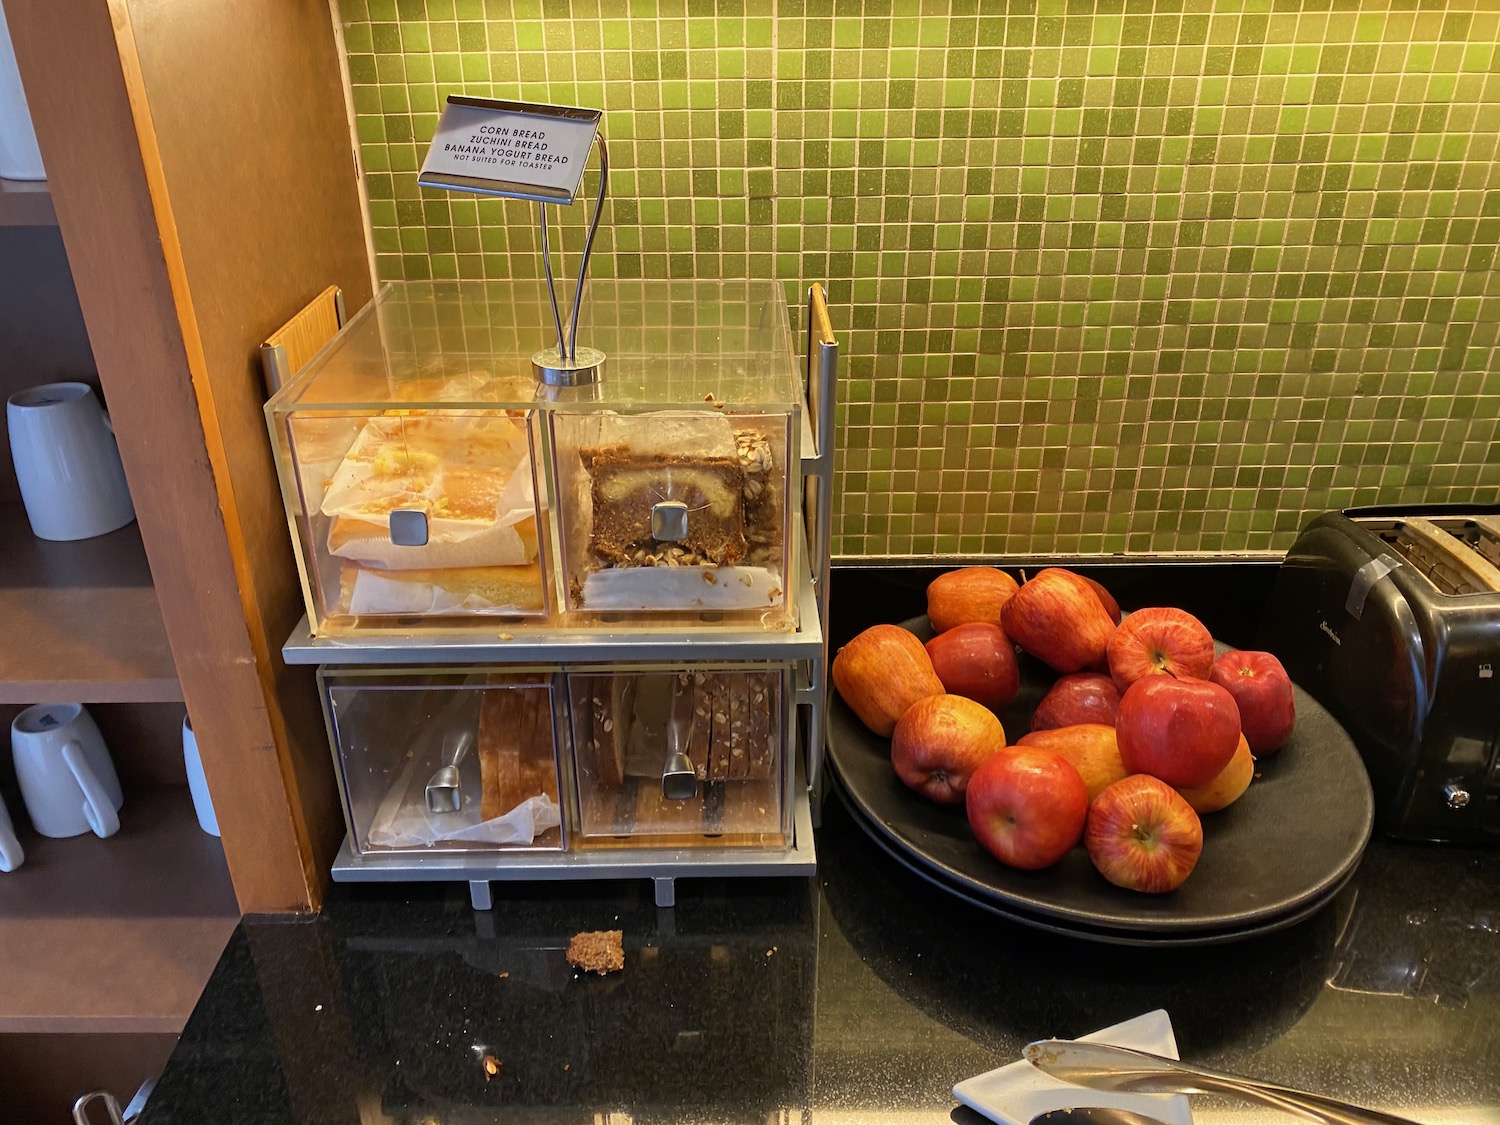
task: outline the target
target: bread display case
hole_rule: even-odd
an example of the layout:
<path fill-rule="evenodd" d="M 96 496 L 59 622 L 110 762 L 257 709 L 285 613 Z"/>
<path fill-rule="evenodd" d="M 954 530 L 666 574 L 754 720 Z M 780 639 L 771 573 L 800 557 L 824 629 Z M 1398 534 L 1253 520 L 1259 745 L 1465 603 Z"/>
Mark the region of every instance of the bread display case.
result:
<path fill-rule="evenodd" d="M 791 526 L 800 511 L 801 426 L 807 411 L 780 288 L 771 282 L 595 282 L 588 291 L 589 340 L 608 356 L 595 381 L 580 387 L 541 386 L 530 362 L 547 311 L 545 290 L 530 281 L 406 282 L 389 284 L 266 407 L 314 636 L 488 629 L 500 618 L 527 629 L 592 628 L 578 613 L 727 613 L 749 627 L 790 621 Z"/>
<path fill-rule="evenodd" d="M 318 674 L 344 808 L 350 853 L 357 857 L 603 848 L 659 844 L 683 847 L 783 847 L 791 834 L 783 759 L 788 740 L 794 668 L 788 663 L 759 662 L 732 666 L 706 663 L 616 666 L 455 668 L 325 667 Z"/>
<path fill-rule="evenodd" d="M 576 827 L 579 847 L 608 846 L 617 839 L 781 846 L 790 831 L 784 819 L 782 758 L 788 717 L 783 709 L 792 668 L 786 665 L 723 667 L 696 664 L 672 668 L 582 669 L 569 674 L 568 685 L 577 807 Z"/>
<path fill-rule="evenodd" d="M 712 289 L 681 290 L 680 299 L 659 301 L 630 299 L 611 310 L 613 318 L 639 325 L 603 340 L 616 345 L 597 385 L 554 390 L 546 414 L 557 492 L 561 569 L 567 608 L 597 612 L 746 611 L 776 619 L 785 615 L 791 524 L 799 506 L 790 471 L 799 460 L 797 423 L 805 410 L 793 360 L 782 295 L 774 284 L 720 283 Z"/>
<path fill-rule="evenodd" d="M 551 669 L 321 669 L 319 676 L 331 743 L 333 747 L 351 849 L 359 855 L 444 851 L 470 853 L 515 848 L 557 849 L 563 846 L 559 771 L 557 674 Z"/>
<path fill-rule="evenodd" d="M 449 627 L 462 621 L 546 615 L 548 586 L 534 428 L 536 389 L 527 364 L 515 361 L 517 320 L 524 320 L 525 305 L 492 288 L 426 283 L 387 285 L 266 407 L 311 626 L 320 634 Z"/>
<path fill-rule="evenodd" d="M 308 614 L 282 648 L 287 663 L 317 665 L 348 834 L 332 870 L 337 881 L 467 881 L 476 908 L 490 905 L 492 880 L 652 878 L 659 904 L 672 904 L 680 876 L 807 875 L 815 869 L 810 797 L 822 765 L 836 346 L 820 286 L 809 290 L 807 361 L 795 358 L 782 289 L 771 282 L 594 282 L 582 310 L 588 344 L 606 357 L 578 386 L 548 383 L 531 361 L 545 335 L 547 290 L 524 282 L 406 283 L 389 287 L 266 406 L 308 601 Z"/>

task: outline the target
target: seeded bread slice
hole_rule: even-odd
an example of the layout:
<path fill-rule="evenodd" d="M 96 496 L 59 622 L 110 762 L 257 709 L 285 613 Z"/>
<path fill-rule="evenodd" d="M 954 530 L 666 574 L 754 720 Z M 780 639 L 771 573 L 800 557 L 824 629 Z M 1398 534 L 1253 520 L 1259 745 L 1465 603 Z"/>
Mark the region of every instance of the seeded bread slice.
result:
<path fill-rule="evenodd" d="M 635 679 L 630 675 L 593 677 L 589 698 L 592 721 L 591 749 L 593 753 L 596 775 L 601 785 L 616 789 L 625 782 L 625 752 L 634 701 Z"/>
<path fill-rule="evenodd" d="M 746 778 L 759 779 L 771 778 L 776 758 L 774 740 L 780 729 L 779 675 L 773 672 L 753 673 L 749 678 L 748 689 L 749 697 L 748 706 L 749 716 Z"/>

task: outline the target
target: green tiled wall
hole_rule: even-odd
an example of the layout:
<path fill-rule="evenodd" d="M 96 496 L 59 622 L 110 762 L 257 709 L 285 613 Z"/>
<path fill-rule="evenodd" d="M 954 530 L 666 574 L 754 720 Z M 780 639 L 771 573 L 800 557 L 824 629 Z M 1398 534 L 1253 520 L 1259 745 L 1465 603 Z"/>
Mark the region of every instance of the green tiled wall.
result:
<path fill-rule="evenodd" d="M 805 282 L 829 280 L 845 355 L 836 550 L 845 555 L 1282 552 L 1310 514 L 1349 504 L 1494 500 L 1498 494 L 1500 185 L 1500 4 L 1289 0 L 865 0 L 340 0 L 380 272 L 384 278 L 537 276 L 541 270 L 528 206 L 419 191 L 414 176 L 443 96 L 457 92 L 602 107 L 615 177 L 594 271 L 601 276 L 775 276 L 798 311 Z M 567 214 L 569 262 L 581 241 L 582 206 Z"/>

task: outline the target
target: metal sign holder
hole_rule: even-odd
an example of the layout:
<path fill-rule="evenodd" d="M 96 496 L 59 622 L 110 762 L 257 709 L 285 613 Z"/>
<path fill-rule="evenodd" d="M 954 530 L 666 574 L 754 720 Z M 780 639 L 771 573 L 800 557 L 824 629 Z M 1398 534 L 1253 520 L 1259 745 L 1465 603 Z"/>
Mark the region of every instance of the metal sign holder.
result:
<path fill-rule="evenodd" d="M 568 387 L 596 383 L 607 355 L 594 347 L 577 347 L 578 327 L 587 272 L 608 189 L 609 164 L 605 139 L 598 131 L 602 111 L 467 97 L 451 96 L 418 181 L 420 186 L 536 202 L 541 253 L 557 338 L 556 346 L 536 351 L 531 360 L 537 378 L 546 385 Z M 572 205 L 582 184 L 584 161 L 580 161 L 571 184 L 543 184 L 437 170 L 430 167 L 455 109 L 469 117 L 477 116 L 471 111 L 492 114 L 497 120 L 532 119 L 555 126 L 566 122 L 569 127 L 592 130 L 584 157 L 596 146 L 599 154 L 599 188 L 582 253 L 571 313 L 565 332 L 556 290 L 546 208 L 548 204 Z"/>

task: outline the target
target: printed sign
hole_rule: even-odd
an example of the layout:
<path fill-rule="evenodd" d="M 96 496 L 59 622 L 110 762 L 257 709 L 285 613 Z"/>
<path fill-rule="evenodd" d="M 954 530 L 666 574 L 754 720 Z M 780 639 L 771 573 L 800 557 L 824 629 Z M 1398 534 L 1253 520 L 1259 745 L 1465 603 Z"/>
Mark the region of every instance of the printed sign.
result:
<path fill-rule="evenodd" d="M 423 186 L 562 204 L 573 203 L 602 117 L 602 111 L 485 99 L 450 96 L 417 180 Z"/>

